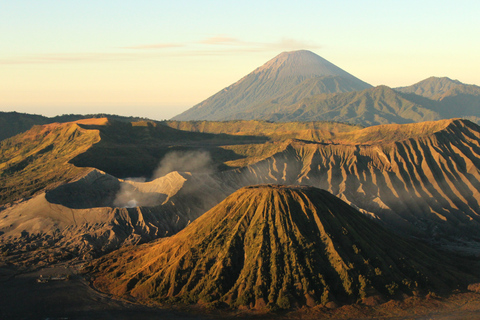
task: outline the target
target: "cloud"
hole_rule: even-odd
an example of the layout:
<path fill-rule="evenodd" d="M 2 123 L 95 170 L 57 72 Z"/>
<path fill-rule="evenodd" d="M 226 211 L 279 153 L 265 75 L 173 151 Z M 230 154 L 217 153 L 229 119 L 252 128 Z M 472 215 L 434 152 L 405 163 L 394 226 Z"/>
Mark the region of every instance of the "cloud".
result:
<path fill-rule="evenodd" d="M 306 49 L 310 49 L 321 48 L 317 45 L 291 38 L 283 38 L 279 41 L 275 42 L 252 42 L 242 41 L 238 39 L 224 35 L 219 35 L 217 36 L 211 37 L 198 42 L 198 43 L 202 44 L 213 45 L 234 45 L 242 47 L 242 49 L 236 49 L 234 50 L 256 52 L 278 50 L 291 50 Z M 222 51 L 225 52 L 231 52 L 229 51 Z"/>
<path fill-rule="evenodd" d="M 272 43 L 266 43 L 264 44 L 266 48 L 280 50 L 289 50 L 310 49 L 317 49 L 321 47 L 319 46 L 314 44 L 308 43 L 294 39 L 290 38 L 282 38 L 280 41 Z"/>
<path fill-rule="evenodd" d="M 109 61 L 130 60 L 135 58 L 136 56 L 132 54 L 118 53 L 54 53 L 50 54 L 45 54 L 8 58 L 4 59 L 0 59 L 0 64 L 37 64 L 60 63 L 83 62 L 94 62 Z"/>
<path fill-rule="evenodd" d="M 186 46 L 184 44 L 172 43 L 158 43 L 156 44 L 150 44 L 144 45 L 132 46 L 122 47 L 122 49 L 131 49 L 142 50 L 159 49 L 178 48 Z"/>
<path fill-rule="evenodd" d="M 202 44 L 215 45 L 229 45 L 233 44 L 237 45 L 240 44 L 244 44 L 244 42 L 238 40 L 238 39 L 222 35 L 218 35 L 220 36 L 216 36 L 205 39 L 201 41 L 198 42 Z"/>
<path fill-rule="evenodd" d="M 161 43 L 140 45 L 123 47 L 118 49 L 132 49 L 129 51 L 81 53 L 56 53 L 25 56 L 0 58 L 0 65 L 39 64 L 68 63 L 95 62 L 120 61 L 126 61 L 147 59 L 161 57 L 213 56 L 242 54 L 243 53 L 271 52 L 276 53 L 283 51 L 287 51 L 303 49 L 317 49 L 322 47 L 315 44 L 291 38 L 283 38 L 275 42 L 250 42 L 244 41 L 225 35 L 218 35 L 193 43 Z M 164 49 L 173 49 L 171 50 L 162 50 Z"/>

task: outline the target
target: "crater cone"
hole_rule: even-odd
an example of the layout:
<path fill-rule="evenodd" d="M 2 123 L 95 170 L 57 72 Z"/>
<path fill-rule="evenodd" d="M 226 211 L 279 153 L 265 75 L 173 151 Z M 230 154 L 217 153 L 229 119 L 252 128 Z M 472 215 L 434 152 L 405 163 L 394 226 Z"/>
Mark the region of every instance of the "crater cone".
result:
<path fill-rule="evenodd" d="M 445 292 L 466 284 L 470 278 L 429 247 L 396 236 L 328 192 L 314 187 L 259 185 L 238 190 L 176 235 L 140 247 L 126 248 L 102 258 L 90 266 L 96 274 L 95 286 L 116 295 L 129 295 L 141 299 L 171 302 L 226 304 L 233 307 L 288 309 L 293 307 L 365 302 L 370 298 L 376 301 L 407 294 L 434 292 Z"/>

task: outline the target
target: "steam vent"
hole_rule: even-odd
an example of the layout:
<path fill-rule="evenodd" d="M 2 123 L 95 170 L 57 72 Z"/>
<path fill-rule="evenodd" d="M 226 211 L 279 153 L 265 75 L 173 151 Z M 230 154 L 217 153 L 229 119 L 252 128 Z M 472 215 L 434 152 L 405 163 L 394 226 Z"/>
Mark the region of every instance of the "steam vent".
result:
<path fill-rule="evenodd" d="M 117 295 L 130 295 L 141 299 L 186 303 L 207 303 L 224 304 L 234 307 L 246 306 L 252 308 L 287 309 L 293 307 L 363 302 L 367 299 L 383 299 L 404 294 L 426 293 L 430 290 L 442 291 L 450 290 L 462 284 L 460 280 L 469 278 L 449 265 L 442 256 L 418 243 L 410 242 L 390 233 L 373 221 L 326 191 L 311 187 L 291 187 L 272 185 L 259 185 L 240 189 L 174 236 L 141 246 L 136 250 L 120 250 L 99 260 L 93 267 L 97 277 L 95 285 L 101 289 Z"/>

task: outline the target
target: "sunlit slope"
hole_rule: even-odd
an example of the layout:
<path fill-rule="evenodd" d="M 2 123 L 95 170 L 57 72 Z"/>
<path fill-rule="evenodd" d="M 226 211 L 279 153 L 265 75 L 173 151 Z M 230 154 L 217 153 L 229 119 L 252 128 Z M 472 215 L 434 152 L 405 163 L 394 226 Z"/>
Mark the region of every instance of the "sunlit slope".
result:
<path fill-rule="evenodd" d="M 150 240 L 177 232 L 241 187 L 264 183 L 309 185 L 325 189 L 396 231 L 430 239 L 478 238 L 480 186 L 480 128 L 471 122 L 457 119 L 402 125 L 383 125 L 356 130 L 350 126 L 328 123 L 323 127 L 314 123 L 289 123 L 284 125 L 258 122 L 176 123 L 202 132 L 186 132 L 148 122 L 128 124 L 108 122 L 105 118 L 102 122 L 58 124 L 37 127 L 26 133 L 2 142 L 2 156 L 9 159 L 1 163 L 3 204 L 36 194 L 15 204 L 0 207 L 0 238 L 10 243 L 19 239 L 40 242 L 55 234 L 52 245 L 62 248 L 81 247 L 80 254 L 91 251 L 104 252 L 122 245 Z M 142 183 L 118 179 L 145 172 L 148 178 L 166 154 L 178 150 L 188 152 L 202 150 L 209 153 L 213 159 L 208 171 L 172 172 L 162 178 Z M 74 238 L 77 232 L 90 237 L 80 247 Z M 136 196 L 116 199 L 124 188 Z M 101 212 L 94 220 L 81 218 L 90 212 Z M 107 168 L 104 173 L 93 168 Z"/>
<path fill-rule="evenodd" d="M 253 120 L 233 120 L 231 121 L 167 121 L 163 123 L 172 128 L 185 131 L 220 134 L 241 135 L 264 136 L 276 141 L 290 139 L 299 139 L 311 141 L 331 141 L 334 137 L 340 133 L 358 130 L 362 128 L 362 126 L 346 124 L 344 123 L 324 121 L 312 122 L 293 122 L 281 123 Z"/>
<path fill-rule="evenodd" d="M 219 178 L 227 184 L 241 186 L 258 183 L 305 184 L 328 190 L 355 206 L 377 217 L 383 222 L 399 231 L 431 237 L 446 234 L 453 236 L 475 236 L 480 226 L 480 209 L 478 201 L 480 197 L 480 128 L 471 122 L 459 120 L 444 120 L 446 121 L 406 125 L 391 125 L 368 128 L 347 134 L 338 142 L 329 144 L 298 141 L 292 141 L 284 150 L 264 160 L 243 168 L 219 174 Z"/>
<path fill-rule="evenodd" d="M 29 130 L 35 125 L 41 125 L 53 123 L 59 123 L 72 122 L 84 119 L 99 118 L 108 118 L 112 120 L 126 122 L 145 121 L 145 118 L 133 117 L 105 114 L 91 114 L 87 115 L 73 114 L 66 114 L 52 117 L 48 117 L 40 115 L 15 112 L 4 112 L 0 111 L 0 141 L 2 140 L 16 135 Z"/>
<path fill-rule="evenodd" d="M 268 138 L 249 136 L 234 136 L 223 134 L 214 134 L 185 132 L 147 121 L 128 123 L 108 120 L 107 118 L 98 118 L 66 123 L 59 123 L 37 126 L 26 132 L 0 142 L 0 204 L 11 202 L 34 194 L 46 188 L 51 189 L 60 183 L 64 183 L 84 174 L 91 168 L 96 168 L 118 177 L 141 177 L 150 178 L 162 158 L 170 151 L 203 148 L 211 153 L 215 166 L 223 167 L 223 162 L 233 160 L 243 157 L 219 146 L 234 144 L 263 144 Z"/>
<path fill-rule="evenodd" d="M 274 58 L 233 84 L 172 119 L 177 120 L 215 120 L 246 119 L 237 116 L 266 101 L 277 98 L 283 101 L 295 102 L 303 98 L 315 94 L 337 92 L 344 92 L 367 89 L 371 86 L 310 51 L 300 50 L 301 51 L 284 52 Z"/>
<path fill-rule="evenodd" d="M 443 292 L 463 287 L 471 278 L 453 267 L 449 260 L 424 246 L 396 236 L 326 191 L 310 187 L 293 187 L 263 185 L 241 188 L 176 235 L 145 246 L 129 248 L 111 254 L 94 263 L 91 268 L 96 274 L 95 286 L 115 295 L 130 295 L 144 300 L 153 299 L 161 302 L 210 303 L 219 306 L 224 303 L 234 307 L 246 307 L 278 309 L 330 303 L 354 303 L 373 296 L 379 299 L 407 294 L 423 294 L 430 291 Z"/>
<path fill-rule="evenodd" d="M 87 150 L 101 139 L 97 130 L 86 130 L 77 123 L 67 123 L 65 124 L 52 124 L 41 126 L 36 126 L 24 133 L 0 142 L 0 204 L 10 202 L 17 199 L 27 197 L 47 187 L 52 187 L 58 183 L 71 180 L 78 175 L 84 173 L 86 169 L 77 167 L 69 163 L 71 159 Z"/>
<path fill-rule="evenodd" d="M 9 206 L 1 211 L 0 228 L 0 250 L 14 262 L 33 264 L 38 266 L 76 257 L 90 258 L 109 252 L 124 245 L 141 243 L 176 233 L 198 217 L 197 211 L 206 212 L 206 207 L 198 208 L 184 200 L 177 205 L 169 200 L 183 185 L 186 179 L 178 173 L 171 173 L 148 183 L 142 183 L 122 180 L 97 170 L 91 169 L 86 175 L 73 182 L 62 185 L 46 193 L 40 193 L 30 199 Z M 128 200 L 135 200 L 135 205 L 130 204 Z M 213 204 L 206 202 L 210 208 Z"/>

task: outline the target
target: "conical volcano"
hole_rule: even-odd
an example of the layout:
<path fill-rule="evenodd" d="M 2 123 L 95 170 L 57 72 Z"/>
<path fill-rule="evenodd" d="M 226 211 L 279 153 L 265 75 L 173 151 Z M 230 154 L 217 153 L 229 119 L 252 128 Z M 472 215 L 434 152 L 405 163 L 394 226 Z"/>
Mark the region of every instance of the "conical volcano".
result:
<path fill-rule="evenodd" d="M 267 101 L 277 98 L 283 101 L 287 101 L 291 104 L 303 98 L 323 93 L 347 92 L 367 89 L 371 86 L 312 52 L 304 50 L 284 52 L 277 56 L 238 81 L 188 110 L 173 118 L 173 120 L 220 120 L 243 119 L 254 119 L 256 115 L 251 112 L 258 106 Z"/>
<path fill-rule="evenodd" d="M 434 251 L 418 243 L 411 242 L 392 234 L 336 197 L 326 191 L 311 187 L 293 187 L 262 185 L 243 188 L 233 194 L 176 235 L 151 244 L 119 251 L 103 258 L 93 265 L 97 278 L 94 284 L 101 289 L 117 295 L 129 295 L 142 299 L 152 299 L 160 301 L 195 303 L 199 302 L 228 304 L 232 307 L 248 306 L 254 308 L 286 309 L 297 306 L 336 303 L 356 303 L 370 297 L 387 298 L 405 294 L 450 290 L 458 286 L 469 277 L 450 265 L 446 260 Z"/>

